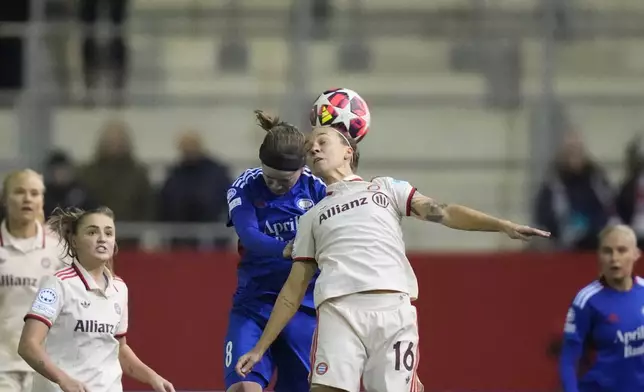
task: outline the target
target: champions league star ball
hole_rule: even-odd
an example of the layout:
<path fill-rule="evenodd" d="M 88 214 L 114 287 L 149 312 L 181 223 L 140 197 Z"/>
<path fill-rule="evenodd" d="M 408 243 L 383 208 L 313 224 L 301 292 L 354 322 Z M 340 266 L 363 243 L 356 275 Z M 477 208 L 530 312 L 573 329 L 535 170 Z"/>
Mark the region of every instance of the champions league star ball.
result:
<path fill-rule="evenodd" d="M 310 122 L 313 127 L 321 127 L 330 126 L 342 132 L 347 133 L 357 142 L 361 141 L 369 131 L 370 121 L 370 112 L 366 103 L 359 94 L 349 89 L 343 88 L 327 90 L 317 98 L 310 113 Z"/>

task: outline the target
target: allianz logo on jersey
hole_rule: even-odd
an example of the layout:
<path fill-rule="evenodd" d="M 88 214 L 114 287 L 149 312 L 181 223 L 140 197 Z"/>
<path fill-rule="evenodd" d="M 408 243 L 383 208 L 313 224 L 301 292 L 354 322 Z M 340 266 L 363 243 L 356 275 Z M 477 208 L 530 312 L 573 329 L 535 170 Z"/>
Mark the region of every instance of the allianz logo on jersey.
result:
<path fill-rule="evenodd" d="M 644 326 L 641 326 L 636 329 L 632 331 L 623 332 L 620 330 L 617 331 L 616 336 L 616 341 L 619 341 L 624 344 L 624 358 L 639 356 L 644 355 Z M 636 342 L 636 346 L 632 345 Z"/>
<path fill-rule="evenodd" d="M 73 332 L 94 333 L 101 333 L 114 334 L 116 330 L 116 325 L 105 323 L 101 323 L 96 320 L 78 320 Z"/>
<path fill-rule="evenodd" d="M 368 204 L 367 197 L 361 197 L 346 203 L 337 204 L 323 211 L 319 216 L 319 224 L 322 224 L 322 222 L 344 212 L 358 207 L 363 206 Z"/>
<path fill-rule="evenodd" d="M 27 286 L 38 287 L 38 280 L 34 278 L 14 276 L 15 275 L 0 275 L 0 286 L 4 287 L 21 286 Z"/>
<path fill-rule="evenodd" d="M 297 216 L 284 221 L 272 222 L 266 221 L 265 226 L 264 233 L 268 234 L 274 237 L 279 240 L 284 241 L 281 235 L 283 233 L 294 233 L 297 231 L 299 219 L 301 217 Z"/>

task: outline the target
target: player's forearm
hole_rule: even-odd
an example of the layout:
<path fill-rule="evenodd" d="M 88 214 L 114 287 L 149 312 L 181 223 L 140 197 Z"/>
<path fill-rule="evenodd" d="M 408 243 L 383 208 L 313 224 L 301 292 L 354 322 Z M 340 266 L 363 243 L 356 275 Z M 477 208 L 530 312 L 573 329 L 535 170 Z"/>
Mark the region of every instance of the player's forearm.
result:
<path fill-rule="evenodd" d="M 281 257 L 287 242 L 281 241 L 267 235 L 261 232 L 258 229 L 248 228 L 238 230 L 237 234 L 243 247 L 255 253 L 260 253 L 263 255 L 277 257 Z"/>
<path fill-rule="evenodd" d="M 29 366 L 41 375 L 51 381 L 57 384 L 62 380 L 69 377 L 69 376 L 54 364 L 49 357 L 42 345 L 35 342 L 28 341 L 26 342 L 21 340 L 18 349 L 18 353 L 25 361 Z"/>
<path fill-rule="evenodd" d="M 444 214 L 440 222 L 442 224 L 447 227 L 454 229 L 468 231 L 476 231 L 499 232 L 504 230 L 504 228 L 509 222 L 467 207 L 455 204 L 450 204 L 444 207 Z"/>
<path fill-rule="evenodd" d="M 141 361 L 127 344 L 121 343 L 119 350 L 119 362 L 124 373 L 128 376 L 142 383 L 149 384 L 156 375 L 156 372 Z"/>
<path fill-rule="evenodd" d="M 270 346 L 277 338 L 281 332 L 295 314 L 301 304 L 306 292 L 306 285 L 302 290 L 301 285 L 291 284 L 287 280 L 278 297 L 268 322 L 260 339 L 256 346 L 261 352 L 266 352 Z"/>

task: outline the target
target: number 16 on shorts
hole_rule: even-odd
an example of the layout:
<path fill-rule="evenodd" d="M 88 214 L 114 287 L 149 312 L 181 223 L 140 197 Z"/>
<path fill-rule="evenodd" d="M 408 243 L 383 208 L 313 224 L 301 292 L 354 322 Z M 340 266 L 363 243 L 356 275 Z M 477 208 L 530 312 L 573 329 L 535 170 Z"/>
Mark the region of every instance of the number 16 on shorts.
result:
<path fill-rule="evenodd" d="M 415 346 L 413 342 L 404 342 L 398 341 L 393 345 L 393 349 L 395 354 L 395 360 L 394 369 L 399 372 L 402 368 L 410 372 L 414 370 L 416 358 L 416 350 Z"/>

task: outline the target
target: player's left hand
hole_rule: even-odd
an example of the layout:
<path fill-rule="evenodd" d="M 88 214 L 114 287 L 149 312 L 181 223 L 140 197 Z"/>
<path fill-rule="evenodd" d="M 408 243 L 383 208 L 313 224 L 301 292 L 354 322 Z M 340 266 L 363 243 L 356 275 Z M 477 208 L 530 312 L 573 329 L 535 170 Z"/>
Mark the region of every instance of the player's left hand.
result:
<path fill-rule="evenodd" d="M 159 375 L 155 375 L 150 381 L 150 385 L 155 392 L 175 392 L 175 390 L 172 384 L 171 383 L 160 376 Z"/>
<path fill-rule="evenodd" d="M 250 373 L 254 365 L 260 361 L 263 355 L 259 350 L 254 349 L 249 352 L 241 356 L 236 364 L 235 369 L 238 375 L 245 378 L 247 374 Z"/>
<path fill-rule="evenodd" d="M 503 230 L 511 239 L 519 239 L 524 241 L 528 241 L 532 237 L 538 237 L 549 238 L 552 233 L 523 225 L 519 225 L 508 221 Z"/>

